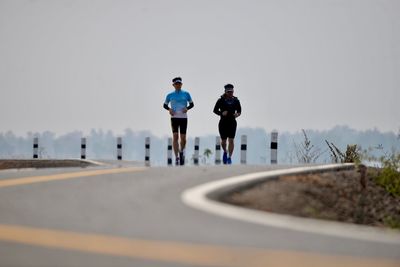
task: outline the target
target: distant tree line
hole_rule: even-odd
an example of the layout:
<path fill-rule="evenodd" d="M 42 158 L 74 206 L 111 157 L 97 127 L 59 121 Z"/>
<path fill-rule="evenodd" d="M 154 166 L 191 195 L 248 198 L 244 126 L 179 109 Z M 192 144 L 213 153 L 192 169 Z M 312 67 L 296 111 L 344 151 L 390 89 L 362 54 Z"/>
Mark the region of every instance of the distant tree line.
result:
<path fill-rule="evenodd" d="M 38 133 L 29 132 L 24 136 L 18 136 L 11 131 L 5 132 L 0 132 L 0 158 L 32 158 L 33 137 L 39 137 L 39 153 L 41 158 L 80 158 L 80 144 L 82 136 L 87 138 L 87 159 L 116 159 L 117 155 L 116 143 L 119 136 L 123 138 L 123 159 L 133 161 L 144 161 L 145 148 L 144 143 L 145 137 L 151 137 L 151 160 L 153 165 L 167 165 L 167 136 L 155 136 L 149 131 L 134 131 L 127 128 L 122 135 L 117 135 L 110 130 L 94 129 L 88 134 L 78 131 L 57 135 L 50 131 Z M 400 150 L 400 133 L 390 132 L 382 132 L 377 129 L 373 129 L 362 131 L 352 129 L 347 126 L 337 126 L 331 129 L 323 131 L 302 129 L 296 132 L 279 132 L 278 141 L 278 164 L 294 164 L 301 163 L 299 158 L 311 158 L 314 163 L 326 163 L 332 161 L 327 141 L 334 144 L 338 148 L 345 151 L 348 144 L 355 144 L 359 147 L 369 150 L 378 157 L 382 154 L 393 149 Z M 238 128 L 236 142 L 237 146 L 233 159 L 234 163 L 240 163 L 240 136 L 244 134 L 248 135 L 247 144 L 247 164 L 270 164 L 270 132 L 260 128 Z M 213 163 L 216 135 L 200 136 L 200 153 L 204 158 L 201 162 Z M 186 154 L 189 161 L 194 151 L 194 138 L 189 131 Z M 299 150 L 302 146 L 308 154 L 299 155 Z M 305 133 L 308 140 L 305 140 Z"/>

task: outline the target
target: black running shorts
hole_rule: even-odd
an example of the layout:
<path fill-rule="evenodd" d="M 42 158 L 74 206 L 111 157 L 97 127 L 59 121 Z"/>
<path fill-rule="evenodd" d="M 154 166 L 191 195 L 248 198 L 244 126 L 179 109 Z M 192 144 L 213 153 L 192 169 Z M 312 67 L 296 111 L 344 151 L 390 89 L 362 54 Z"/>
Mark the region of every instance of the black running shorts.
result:
<path fill-rule="evenodd" d="M 236 120 L 220 120 L 219 123 L 219 131 L 221 139 L 226 140 L 224 139 L 231 138 L 235 138 L 237 124 Z"/>
<path fill-rule="evenodd" d="M 180 134 L 186 134 L 187 128 L 187 118 L 171 118 L 171 122 L 172 132 L 174 133 L 178 133 L 179 130 Z"/>

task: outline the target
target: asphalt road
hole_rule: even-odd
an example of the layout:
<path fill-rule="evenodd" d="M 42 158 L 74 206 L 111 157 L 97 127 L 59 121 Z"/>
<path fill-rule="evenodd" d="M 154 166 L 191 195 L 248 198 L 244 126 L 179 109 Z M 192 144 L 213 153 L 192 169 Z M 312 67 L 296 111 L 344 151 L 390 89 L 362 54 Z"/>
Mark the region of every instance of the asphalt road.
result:
<path fill-rule="evenodd" d="M 123 168 L 111 169 L 107 167 L 66 169 L 13 171 L 0 171 L 0 266 L 188 266 L 379 266 L 400 266 L 400 245 L 349 239 L 281 229 L 234 220 L 192 209 L 181 202 L 181 194 L 184 190 L 207 182 L 247 173 L 269 170 L 271 166 L 212 166 L 207 167 Z M 272 168 L 287 168 L 287 166 L 275 166 Z"/>

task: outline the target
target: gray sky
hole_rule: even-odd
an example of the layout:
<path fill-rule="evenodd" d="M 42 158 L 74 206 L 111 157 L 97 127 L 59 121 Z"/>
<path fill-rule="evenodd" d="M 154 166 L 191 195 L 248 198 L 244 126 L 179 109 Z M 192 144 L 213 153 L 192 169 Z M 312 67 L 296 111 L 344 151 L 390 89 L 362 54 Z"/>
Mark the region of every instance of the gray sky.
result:
<path fill-rule="evenodd" d="M 151 0 L 41 1 L 0 0 L 0 131 L 12 130 L 19 134 L 34 131 L 50 130 L 59 133 L 76 130 L 87 132 L 93 128 L 110 129 L 119 134 L 126 128 L 137 130 L 149 130 L 158 135 L 170 134 L 169 116 L 162 106 L 166 94 L 172 90 L 171 79 L 180 75 L 196 106 L 189 114 L 189 135 L 217 134 L 218 117 L 211 112 L 226 83 L 232 83 L 242 104 L 243 113 L 238 122 L 239 127 L 261 127 L 269 131 L 273 129 L 295 131 L 302 128 L 327 129 L 339 124 L 346 124 L 355 129 L 377 128 L 384 131 L 398 131 L 400 123 L 400 1 L 396 0 L 200 0 Z"/>

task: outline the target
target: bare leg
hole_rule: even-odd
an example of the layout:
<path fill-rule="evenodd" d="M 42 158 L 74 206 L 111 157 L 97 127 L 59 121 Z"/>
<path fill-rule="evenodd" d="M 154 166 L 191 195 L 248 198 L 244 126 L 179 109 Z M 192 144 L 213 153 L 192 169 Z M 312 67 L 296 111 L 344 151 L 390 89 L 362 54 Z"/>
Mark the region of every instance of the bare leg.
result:
<path fill-rule="evenodd" d="M 229 138 L 228 140 L 229 142 L 229 149 L 228 147 L 229 153 L 229 157 L 231 158 L 233 154 L 234 148 L 234 140 L 233 138 Z"/>
<path fill-rule="evenodd" d="M 227 152 L 227 142 L 226 141 L 228 140 L 224 139 L 221 139 L 221 146 L 224 152 Z"/>
<path fill-rule="evenodd" d="M 173 146 L 175 157 L 178 157 L 179 149 L 178 138 L 178 136 L 179 138 L 178 133 L 173 133 Z"/>
<path fill-rule="evenodd" d="M 180 151 L 183 151 L 185 149 L 186 143 L 186 134 L 180 134 Z"/>

